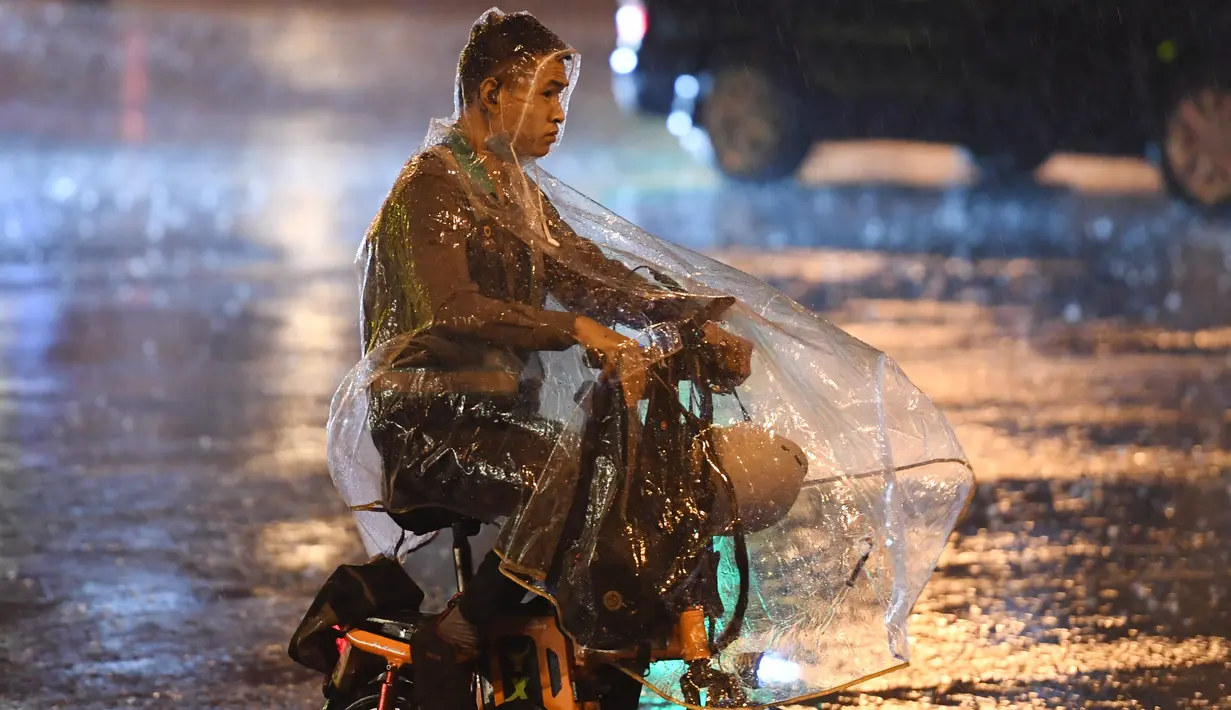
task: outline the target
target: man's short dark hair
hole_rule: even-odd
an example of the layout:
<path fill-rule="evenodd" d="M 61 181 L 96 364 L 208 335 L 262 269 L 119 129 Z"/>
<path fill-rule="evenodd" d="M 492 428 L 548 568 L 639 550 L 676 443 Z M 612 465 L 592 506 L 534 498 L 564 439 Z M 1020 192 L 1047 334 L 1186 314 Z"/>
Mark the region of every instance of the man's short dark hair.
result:
<path fill-rule="evenodd" d="M 461 54 L 458 67 L 457 105 L 459 110 L 468 106 L 475 100 L 483 80 L 491 76 L 503 81 L 508 71 L 525 61 L 537 62 L 543 58 L 570 49 L 563 40 L 541 23 L 531 14 L 524 12 L 509 14 L 493 11 L 486 14 L 473 26 L 467 43 Z"/>

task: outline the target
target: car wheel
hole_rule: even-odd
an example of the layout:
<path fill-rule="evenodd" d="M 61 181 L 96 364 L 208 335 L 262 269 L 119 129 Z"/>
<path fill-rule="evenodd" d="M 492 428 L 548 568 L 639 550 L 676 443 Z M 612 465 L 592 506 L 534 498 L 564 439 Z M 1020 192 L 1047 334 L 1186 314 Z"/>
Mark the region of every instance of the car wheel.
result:
<path fill-rule="evenodd" d="M 717 166 L 727 176 L 740 181 L 765 182 L 790 177 L 801 165 L 811 145 L 811 137 L 807 129 L 801 97 L 791 84 L 776 77 L 773 73 L 756 66 L 729 66 L 714 73 L 712 87 L 702 104 L 700 113 L 701 125 L 708 133 Z"/>
<path fill-rule="evenodd" d="M 1169 104 L 1163 125 L 1162 148 L 1162 168 L 1169 191 L 1176 196 L 1198 206 L 1209 209 L 1224 209 L 1231 205 L 1231 81 L 1206 79 L 1188 83 Z"/>

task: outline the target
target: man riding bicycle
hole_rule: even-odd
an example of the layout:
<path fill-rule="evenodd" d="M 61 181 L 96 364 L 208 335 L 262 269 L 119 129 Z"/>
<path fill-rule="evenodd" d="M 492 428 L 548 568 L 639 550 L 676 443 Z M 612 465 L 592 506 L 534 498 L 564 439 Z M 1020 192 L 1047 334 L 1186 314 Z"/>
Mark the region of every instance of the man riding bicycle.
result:
<path fill-rule="evenodd" d="M 322 589 L 292 642 L 292 657 L 322 672 L 351 667 L 333 646 L 337 634 L 376 615 L 411 612 L 415 702 L 420 707 L 463 707 L 472 703 L 466 660 L 519 632 L 488 628 L 528 615 L 518 605 L 532 591 L 535 619 L 549 617 L 569 641 L 566 664 L 603 687 L 574 690 L 608 709 L 635 707 L 642 684 L 673 701 L 722 705 L 760 707 L 811 699 L 906 661 L 906 618 L 972 488 L 969 466 L 945 418 L 888 357 L 749 275 L 648 235 L 545 173 L 536 164 L 562 137 L 578 54 L 529 14 L 490 11 L 475 25 L 459 61 L 453 118 L 434 122 L 424 145 L 406 164 L 364 238 L 361 254 L 363 357 L 342 382 L 332 403 L 328 431 L 329 469 L 374 559 L 362 568 L 341 566 Z M 465 545 L 455 547 L 461 592 L 440 616 L 422 617 L 422 593 L 398 563 L 445 527 L 464 537 L 476 521 L 501 526 L 492 551 L 467 582 Z M 656 652 L 686 663 L 650 665 Z"/>
<path fill-rule="evenodd" d="M 621 325 L 636 330 L 697 316 L 712 302 L 657 286 L 575 233 L 527 173 L 534 160 L 548 155 L 564 125 L 574 52 L 531 15 L 491 12 L 475 25 L 458 64 L 457 118 L 405 166 L 365 238 L 362 304 L 365 357 L 377 357 L 391 366 L 372 386 L 371 433 L 383 464 L 388 512 L 403 529 L 423 535 L 468 517 L 489 523 L 514 513 L 527 490 L 545 482 L 544 470 L 577 464 L 551 455 L 561 434 L 557 422 L 539 415 L 543 372 L 541 353 L 583 347 L 608 380 L 619 380 L 627 405 L 640 400 L 646 366 L 639 343 L 613 329 Z M 492 617 L 520 601 L 526 590 L 499 572 L 500 559 L 492 552 L 438 627 L 442 637 L 469 652 Z M 749 352 L 750 346 L 712 325 L 706 327 L 703 343 L 719 350 Z M 544 567 L 554 550 L 543 549 Z"/>

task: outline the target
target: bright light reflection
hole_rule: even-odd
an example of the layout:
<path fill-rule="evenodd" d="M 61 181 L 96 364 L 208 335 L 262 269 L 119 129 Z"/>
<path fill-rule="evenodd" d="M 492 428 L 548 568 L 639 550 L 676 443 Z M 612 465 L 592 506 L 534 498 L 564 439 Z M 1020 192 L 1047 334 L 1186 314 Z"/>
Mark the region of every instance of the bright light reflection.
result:
<path fill-rule="evenodd" d="M 699 94 L 699 82 L 696 77 L 688 74 L 684 74 L 677 77 L 674 84 L 674 89 L 677 96 L 682 99 L 687 100 L 695 99 Z"/>
<path fill-rule="evenodd" d="M 617 31 L 617 40 L 622 45 L 638 46 L 644 37 L 647 27 L 645 11 L 642 7 L 630 4 L 622 6 L 615 14 L 615 20 Z"/>
<path fill-rule="evenodd" d="M 674 136 L 682 138 L 688 134 L 694 126 L 691 118 L 685 111 L 672 111 L 667 120 L 667 128 L 669 133 Z"/>
<path fill-rule="evenodd" d="M 710 149 L 708 136 L 704 130 L 694 126 L 691 130 L 681 137 L 681 146 L 691 154 L 700 157 L 705 156 Z"/>
<path fill-rule="evenodd" d="M 277 74 L 279 79 L 299 88 L 310 90 L 344 90 L 363 78 L 363 72 L 356 66 L 339 63 L 339 58 L 344 58 L 335 45 L 337 37 L 329 31 L 321 18 L 308 13 L 284 13 L 276 31 L 264 33 L 262 41 L 254 43 L 253 57 L 263 68 Z M 321 61 L 326 56 L 333 62 Z"/>
<path fill-rule="evenodd" d="M 632 73 L 636 69 L 638 62 L 637 54 L 633 49 L 626 47 L 620 47 L 613 51 L 610 57 L 609 63 L 612 71 L 617 74 L 624 75 Z"/>
<path fill-rule="evenodd" d="M 299 521 L 285 521 L 268 524 L 261 529 L 258 538 L 258 548 L 264 561 L 277 569 L 289 571 L 328 570 L 345 561 L 354 552 L 350 529 L 351 524 L 348 518 L 331 518 Z"/>
<path fill-rule="evenodd" d="M 338 230 L 345 221 L 339 212 L 351 178 L 335 166 L 362 163 L 361 148 L 328 143 L 328 123 L 309 113 L 298 120 L 257 122 L 252 127 L 253 159 L 267 180 L 261 220 L 249 237 L 277 254 L 277 276 L 293 286 L 265 306 L 275 326 L 270 329 L 263 379 L 266 392 L 290 391 L 297 396 L 327 396 L 343 373 L 334 360 L 313 354 L 330 351 L 343 338 L 354 338 L 350 323 L 358 308 L 350 284 L 319 276 L 349 269 L 362 227 L 355 224 L 350 234 Z M 271 471 L 283 475 L 304 475 L 325 459 L 325 433 L 318 425 L 305 429 L 302 414 L 293 407 L 275 408 L 268 423 L 277 434 L 276 449 L 253 456 L 245 468 L 254 471 Z"/>

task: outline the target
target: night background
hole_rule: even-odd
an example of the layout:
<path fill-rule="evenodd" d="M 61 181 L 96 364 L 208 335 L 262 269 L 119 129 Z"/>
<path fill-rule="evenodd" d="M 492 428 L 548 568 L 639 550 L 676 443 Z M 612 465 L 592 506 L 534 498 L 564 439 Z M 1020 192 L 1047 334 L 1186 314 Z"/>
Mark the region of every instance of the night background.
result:
<path fill-rule="evenodd" d="M 912 619 L 913 665 L 830 699 L 824 707 L 1231 708 L 1231 156 L 1231 15 L 1222 3 L 905 0 L 758 2 L 659 0 L 623 9 L 613 0 L 523 0 L 500 9 L 532 11 L 583 55 L 563 143 L 543 166 L 642 228 L 753 273 L 892 357 L 950 417 L 980 485 Z M 324 426 L 332 391 L 359 354 L 355 253 L 366 226 L 432 118 L 451 114 L 454 67 L 472 21 L 493 3 L 467 0 L 0 2 L 0 708 L 319 708 L 321 678 L 289 661 L 285 644 L 318 587 L 337 565 L 365 559 L 350 516 L 327 475 Z M 421 571 L 439 600 L 451 579 L 447 546 L 427 551 Z"/>

